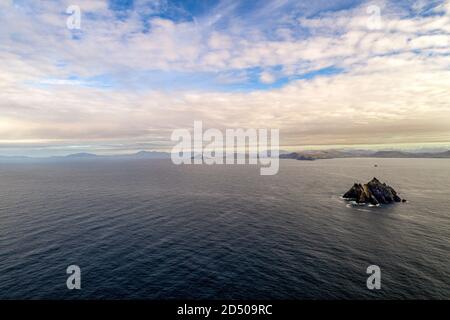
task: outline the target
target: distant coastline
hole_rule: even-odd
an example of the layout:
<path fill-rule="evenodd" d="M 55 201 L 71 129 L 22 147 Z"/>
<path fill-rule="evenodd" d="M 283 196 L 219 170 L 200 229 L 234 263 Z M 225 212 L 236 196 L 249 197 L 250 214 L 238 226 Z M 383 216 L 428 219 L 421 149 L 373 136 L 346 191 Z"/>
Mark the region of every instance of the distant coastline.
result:
<path fill-rule="evenodd" d="M 280 151 L 279 159 L 288 159 L 306 161 L 310 161 L 330 159 L 349 158 L 407 158 L 450 159 L 450 150 L 446 151 L 432 152 L 418 152 L 393 150 L 385 151 L 359 150 L 310 150 L 294 152 Z M 161 159 L 170 159 L 172 155 L 168 152 L 148 151 L 140 151 L 135 153 L 114 155 L 99 155 L 92 153 L 78 153 L 61 156 L 38 157 L 22 156 L 0 156 L 0 162 L 16 162 L 39 161 L 66 161 L 89 160 L 118 160 Z"/>
<path fill-rule="evenodd" d="M 35 157 L 21 156 L 0 156 L 0 162 L 10 162 L 41 161 L 65 161 L 88 160 L 98 160 L 102 159 L 107 160 L 121 159 L 125 160 L 132 159 L 170 159 L 170 153 L 165 152 L 149 151 L 142 151 L 130 154 L 110 155 L 99 155 L 91 153 L 79 153 L 71 154 L 64 156 Z"/>
<path fill-rule="evenodd" d="M 317 150 L 313 151 L 303 151 L 280 155 L 280 159 L 290 159 L 307 161 L 311 161 L 325 159 L 350 158 L 433 158 L 437 159 L 450 158 L 450 150 L 443 152 L 418 152 L 392 151 L 380 151 L 358 150 L 351 151 L 333 150 Z"/>

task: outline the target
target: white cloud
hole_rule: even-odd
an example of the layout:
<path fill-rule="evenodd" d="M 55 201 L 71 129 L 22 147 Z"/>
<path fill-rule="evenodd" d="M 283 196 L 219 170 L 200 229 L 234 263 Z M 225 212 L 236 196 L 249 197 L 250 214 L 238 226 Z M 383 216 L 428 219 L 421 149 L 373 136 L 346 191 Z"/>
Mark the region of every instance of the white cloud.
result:
<path fill-rule="evenodd" d="M 168 141 L 173 128 L 191 126 L 194 120 L 203 120 L 207 125 L 217 127 L 280 127 L 284 144 L 390 143 L 448 141 L 450 137 L 450 103 L 447 92 L 450 85 L 449 39 L 450 31 L 450 15 L 407 16 L 399 7 L 391 8 L 388 3 L 382 3 L 383 28 L 377 31 L 368 29 L 366 6 L 330 13 L 311 19 L 300 19 L 296 27 L 275 28 L 275 37 L 260 31 L 256 21 L 287 2 L 274 2 L 248 19 L 256 26 L 233 18 L 225 28 L 222 23 L 237 7 L 222 5 L 221 16 L 216 12 L 202 19 L 177 22 L 160 18 L 151 18 L 147 32 L 138 12 L 131 12 L 127 20 L 117 20 L 104 1 L 79 1 L 83 10 L 95 13 L 96 18 L 83 17 L 82 30 L 77 34 L 65 28 L 64 2 L 57 6 L 48 2 L 36 4 L 32 12 L 2 1 L 2 19 L 5 26 L 0 32 L 0 136 L 7 141 L 31 140 L 88 141 L 95 140 Z M 263 71 L 258 80 L 269 85 L 279 77 L 292 77 L 331 66 L 345 70 L 342 74 L 294 81 L 282 89 L 244 93 L 234 92 L 159 92 L 151 88 L 138 91 L 126 87 L 114 90 L 89 87 L 81 80 L 67 80 L 73 75 L 83 78 L 106 74 L 132 74 L 145 70 L 218 73 L 217 82 L 223 84 L 250 81 L 245 68 L 259 68 L 263 70 L 280 67 L 276 76 L 270 71 Z M 308 28 L 308 36 L 298 37 L 295 28 Z M 153 6 L 144 6 L 149 10 L 158 11 L 164 4 L 155 1 Z M 450 1 L 441 6 L 450 12 Z M 420 12 L 424 6 L 419 3 L 415 9 Z"/>
<path fill-rule="evenodd" d="M 260 80 L 261 82 L 266 84 L 270 84 L 276 81 L 276 79 L 271 73 L 267 72 L 262 72 L 260 76 Z"/>

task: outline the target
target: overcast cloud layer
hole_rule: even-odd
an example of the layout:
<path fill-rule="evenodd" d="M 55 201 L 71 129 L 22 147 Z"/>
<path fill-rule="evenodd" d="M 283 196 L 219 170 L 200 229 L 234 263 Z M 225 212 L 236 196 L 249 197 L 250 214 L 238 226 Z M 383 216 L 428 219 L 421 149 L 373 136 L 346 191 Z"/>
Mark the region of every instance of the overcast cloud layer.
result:
<path fill-rule="evenodd" d="M 450 142 L 450 1 L 356 1 L 346 0 L 324 1 L 204 1 L 195 6 L 160 0 L 110 1 L 92 0 L 48 1 L 0 0 L 0 141 L 1 153 L 42 149 L 49 153 L 76 150 L 108 152 L 145 149 L 164 149 L 171 145 L 170 134 L 175 128 L 192 128 L 194 120 L 203 120 L 205 127 L 224 128 L 280 128 L 282 148 L 319 145 L 389 144 Z M 77 4 L 81 10 L 81 30 L 66 27 L 66 8 Z"/>

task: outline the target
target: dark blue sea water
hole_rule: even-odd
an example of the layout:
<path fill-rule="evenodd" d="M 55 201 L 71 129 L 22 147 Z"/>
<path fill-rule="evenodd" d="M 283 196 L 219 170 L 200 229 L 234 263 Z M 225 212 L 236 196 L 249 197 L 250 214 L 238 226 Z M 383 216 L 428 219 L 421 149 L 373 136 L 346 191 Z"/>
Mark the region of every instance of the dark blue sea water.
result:
<path fill-rule="evenodd" d="M 50 163 L 0 164 L 0 298 L 7 299 L 164 299 L 168 298 L 249 299 L 314 299 L 358 298 L 410 299 L 417 298 L 450 299 L 450 160 L 441 159 L 341 159 L 310 162 L 282 160 L 279 174 L 275 176 L 260 176 L 257 166 L 175 166 L 168 160 L 93 161 Z M 409 203 L 376 208 L 352 207 L 339 198 L 355 181 L 366 182 L 375 176 L 394 187 Z M 70 291 L 66 288 L 66 267 L 72 264 L 80 265 L 82 272 L 82 289 Z M 366 288 L 366 268 L 373 263 L 382 269 L 381 290 L 371 291 Z"/>

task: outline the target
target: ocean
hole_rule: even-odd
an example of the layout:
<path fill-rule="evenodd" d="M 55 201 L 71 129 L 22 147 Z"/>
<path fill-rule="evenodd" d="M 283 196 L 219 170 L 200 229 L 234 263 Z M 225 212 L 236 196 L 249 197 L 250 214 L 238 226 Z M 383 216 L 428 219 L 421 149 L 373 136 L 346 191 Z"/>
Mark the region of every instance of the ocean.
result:
<path fill-rule="evenodd" d="M 261 176 L 257 165 L 195 165 L 175 166 L 168 160 L 95 160 L 0 164 L 0 299 L 450 299 L 450 159 L 370 159 L 366 158 L 310 161 L 280 160 L 280 172 L 274 176 Z M 355 207 L 340 198 L 355 182 L 367 182 L 374 177 L 391 185 L 407 203 L 378 207 Z M 66 269 L 70 264 L 81 267 L 81 290 L 68 290 Z M 368 290 L 366 268 L 375 264 L 381 268 L 381 290 Z"/>

